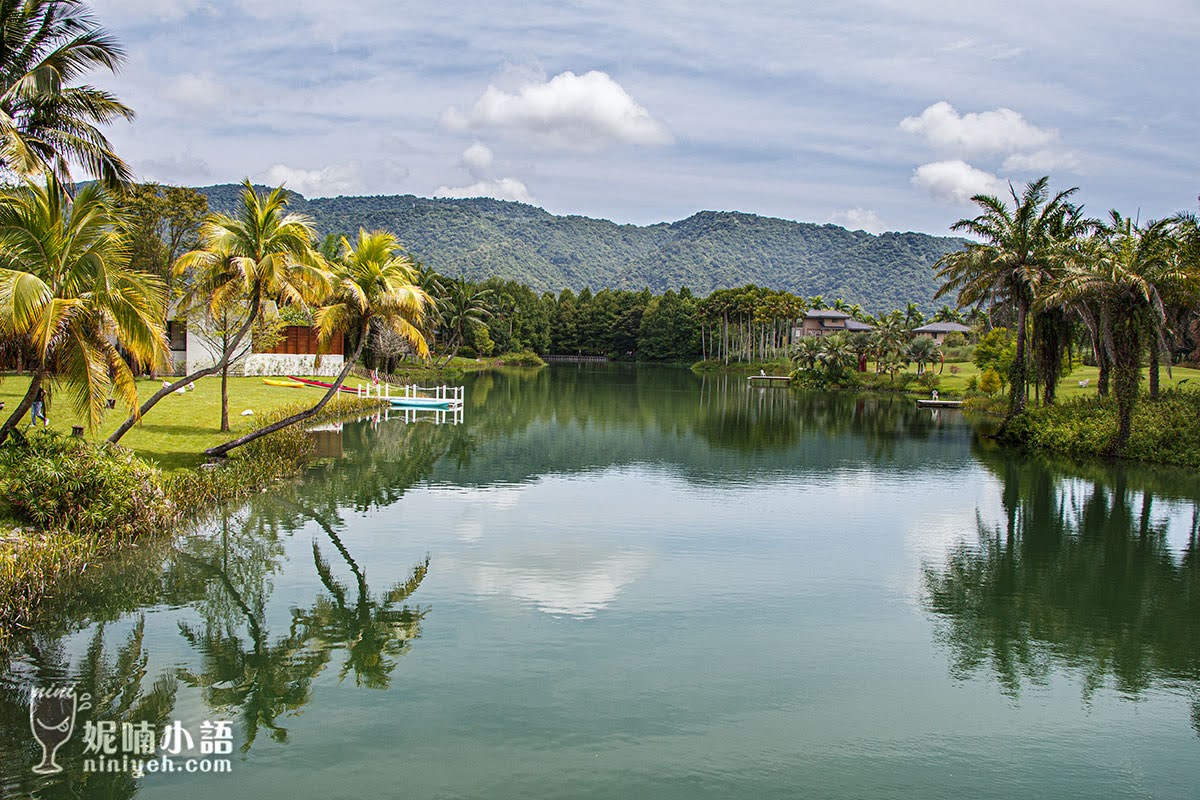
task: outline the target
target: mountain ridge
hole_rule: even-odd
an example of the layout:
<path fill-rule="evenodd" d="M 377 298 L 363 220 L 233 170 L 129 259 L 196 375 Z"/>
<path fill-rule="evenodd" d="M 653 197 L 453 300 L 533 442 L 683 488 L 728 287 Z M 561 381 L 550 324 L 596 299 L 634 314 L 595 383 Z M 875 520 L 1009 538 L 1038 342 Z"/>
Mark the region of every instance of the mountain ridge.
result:
<path fill-rule="evenodd" d="M 827 223 L 800 222 L 746 212 L 702 210 L 680 220 L 642 226 L 577 215 L 558 216 L 531 204 L 488 198 L 425 198 L 414 195 L 345 196 L 310 199 L 291 191 L 290 209 L 311 215 L 320 233 L 353 234 L 359 228 L 391 230 L 417 260 L 445 275 L 479 280 L 493 275 L 522 282 L 539 292 L 601 288 L 662 291 L 686 286 L 698 295 L 751 283 L 804 295 L 838 298 L 882 312 L 911 301 L 928 310 L 938 286 L 932 265 L 943 255 L 964 245 L 965 240 L 913 232 L 866 233 Z M 218 212 L 232 210 L 243 187 L 237 183 L 196 188 Z"/>

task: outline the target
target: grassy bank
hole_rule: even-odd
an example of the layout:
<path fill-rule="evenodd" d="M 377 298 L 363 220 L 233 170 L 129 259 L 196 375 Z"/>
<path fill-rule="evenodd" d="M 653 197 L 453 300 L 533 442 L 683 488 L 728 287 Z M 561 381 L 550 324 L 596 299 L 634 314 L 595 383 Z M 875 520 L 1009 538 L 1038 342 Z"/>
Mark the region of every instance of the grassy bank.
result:
<path fill-rule="evenodd" d="M 1106 457 L 1110 455 L 1117 428 L 1117 409 L 1115 397 L 1077 399 L 1044 408 L 1031 409 L 1015 419 L 1006 432 L 1005 441 L 1031 451 L 1080 458 Z M 1131 439 L 1121 456 L 1126 460 L 1147 463 L 1200 468 L 1200 390 L 1169 390 L 1153 401 L 1147 395 L 1140 398 L 1133 415 Z"/>
<path fill-rule="evenodd" d="M 218 467 L 166 473 L 126 449 L 74 438 L 53 430 L 32 430 L 22 439 L 13 438 L 0 448 L 0 513 L 10 525 L 0 536 L 0 643 L 16 629 L 29 627 L 37 606 L 71 579 L 87 571 L 103 570 L 105 561 L 128 545 L 143 538 L 168 535 L 180 525 L 204 517 L 224 503 L 243 498 L 296 473 L 311 458 L 312 444 L 302 428 L 293 427 L 262 438 L 242 448 Z M 325 419 L 376 407 L 379 402 L 347 396 L 333 400 L 317 419 Z M 262 426 L 312 404 L 305 402 L 280 406 L 254 420 Z"/>
<path fill-rule="evenodd" d="M 195 382 L 195 391 L 167 396 L 136 426 L 119 443 L 167 472 L 196 467 L 205 461 L 202 450 L 221 444 L 238 434 L 261 426 L 263 418 L 285 407 L 314 405 L 324 390 L 313 388 L 298 389 L 265 385 L 261 377 L 235 377 L 229 379 L 229 414 L 232 433 L 220 432 L 220 378 L 210 377 Z M 68 435 L 73 425 L 86 424 L 72 411 L 69 397 L 63 392 L 52 391 L 48 413 L 51 429 Z M 10 413 L 20 401 L 28 387 L 29 377 L 9 374 L 0 383 L 0 400 L 6 403 L 5 414 Z M 128 416 L 124 408 L 109 410 L 96 430 L 85 431 L 85 439 L 102 442 Z M 143 401 L 163 386 L 160 380 L 138 380 L 138 394 Z M 361 381 L 354 379 L 347 381 L 348 386 L 357 386 Z M 241 416 L 247 410 L 254 412 L 252 416 Z"/>

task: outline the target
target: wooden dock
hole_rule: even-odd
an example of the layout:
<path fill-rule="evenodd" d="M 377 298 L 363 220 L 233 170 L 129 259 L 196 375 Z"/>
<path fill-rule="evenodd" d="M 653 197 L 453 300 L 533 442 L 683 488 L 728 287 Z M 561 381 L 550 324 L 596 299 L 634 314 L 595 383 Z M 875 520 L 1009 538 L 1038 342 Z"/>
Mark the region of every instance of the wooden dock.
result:
<path fill-rule="evenodd" d="M 788 376 L 760 375 L 752 375 L 747 377 L 748 382 L 752 383 L 755 381 L 765 381 L 768 385 L 777 384 L 780 382 L 786 384 L 792 379 Z"/>
<path fill-rule="evenodd" d="M 962 401 L 944 400 L 932 400 L 920 399 L 916 401 L 917 407 L 932 408 L 961 408 L 963 404 Z"/>

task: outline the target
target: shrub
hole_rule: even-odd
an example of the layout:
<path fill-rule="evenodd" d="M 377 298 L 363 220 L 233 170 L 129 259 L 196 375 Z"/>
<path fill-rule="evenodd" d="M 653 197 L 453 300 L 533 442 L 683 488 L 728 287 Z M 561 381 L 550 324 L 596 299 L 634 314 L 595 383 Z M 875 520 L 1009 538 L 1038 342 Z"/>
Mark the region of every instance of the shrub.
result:
<path fill-rule="evenodd" d="M 41 430 L 24 437 L 13 437 L 0 448 L 0 486 L 14 515 L 22 521 L 40 528 L 115 539 L 128 539 L 168 526 L 174 517 L 174 509 L 163 488 L 160 472 L 122 447 L 104 444 L 98 445 L 51 431 Z"/>
<path fill-rule="evenodd" d="M 524 350 L 519 352 L 507 354 L 502 357 L 501 363 L 506 366 L 529 367 L 538 367 L 545 366 L 546 362 L 539 356 L 531 350 Z"/>
<path fill-rule="evenodd" d="M 955 331 L 946 335 L 942 344 L 943 348 L 961 348 L 967 344 L 966 336 L 960 332 Z"/>
<path fill-rule="evenodd" d="M 939 375 L 931 371 L 926 371 L 920 375 L 917 379 L 918 384 L 923 388 L 927 390 L 936 390 L 940 385 L 941 381 Z"/>
<path fill-rule="evenodd" d="M 1003 387 L 1003 380 L 995 368 L 989 368 L 980 375 L 977 384 L 978 389 L 991 397 Z"/>

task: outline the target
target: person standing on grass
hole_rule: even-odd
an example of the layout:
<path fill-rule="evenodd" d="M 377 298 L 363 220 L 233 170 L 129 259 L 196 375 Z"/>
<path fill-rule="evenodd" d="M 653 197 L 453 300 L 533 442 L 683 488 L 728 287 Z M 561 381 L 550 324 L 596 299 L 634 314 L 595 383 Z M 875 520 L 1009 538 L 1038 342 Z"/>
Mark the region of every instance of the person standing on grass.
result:
<path fill-rule="evenodd" d="M 31 407 L 31 425 L 36 426 L 39 417 L 43 420 L 44 426 L 48 427 L 49 423 L 45 411 L 45 391 L 43 387 L 39 386 Z"/>

